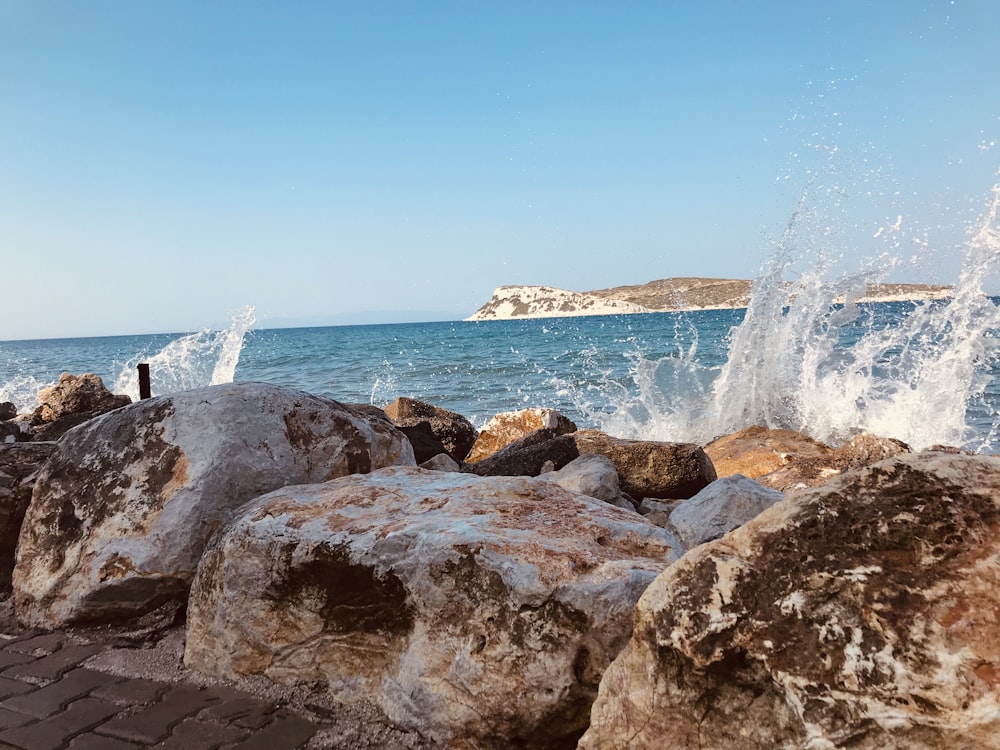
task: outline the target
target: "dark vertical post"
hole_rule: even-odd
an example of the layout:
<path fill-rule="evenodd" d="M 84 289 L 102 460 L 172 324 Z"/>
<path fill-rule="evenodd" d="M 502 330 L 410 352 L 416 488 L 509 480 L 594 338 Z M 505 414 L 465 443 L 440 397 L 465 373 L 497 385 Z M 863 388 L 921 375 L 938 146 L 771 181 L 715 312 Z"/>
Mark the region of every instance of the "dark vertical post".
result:
<path fill-rule="evenodd" d="M 149 363 L 139 363 L 138 365 L 139 391 L 140 399 L 147 399 L 151 397 L 151 392 L 149 366 Z"/>

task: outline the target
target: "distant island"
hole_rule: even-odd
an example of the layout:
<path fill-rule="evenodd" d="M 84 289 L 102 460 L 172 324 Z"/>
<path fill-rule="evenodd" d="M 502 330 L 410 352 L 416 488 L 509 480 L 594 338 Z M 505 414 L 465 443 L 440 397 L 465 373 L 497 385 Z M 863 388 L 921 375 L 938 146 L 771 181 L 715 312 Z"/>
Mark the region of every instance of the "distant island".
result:
<path fill-rule="evenodd" d="M 496 289 L 491 299 L 465 320 L 469 321 L 623 314 L 714 309 L 731 309 L 746 308 L 750 298 L 751 280 L 689 277 L 676 277 L 651 281 L 645 284 L 616 287 L 585 292 L 578 292 L 543 286 L 502 286 Z M 869 285 L 860 302 L 916 300 L 920 301 L 944 299 L 952 295 L 952 286 L 894 283 Z"/>

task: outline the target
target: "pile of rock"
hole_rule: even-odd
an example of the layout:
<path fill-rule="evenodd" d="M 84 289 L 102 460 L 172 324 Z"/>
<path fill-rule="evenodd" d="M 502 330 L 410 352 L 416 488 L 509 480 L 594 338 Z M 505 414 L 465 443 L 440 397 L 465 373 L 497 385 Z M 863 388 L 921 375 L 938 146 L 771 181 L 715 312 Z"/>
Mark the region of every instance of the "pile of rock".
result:
<path fill-rule="evenodd" d="M 373 700 L 396 724 L 446 747 L 469 747 L 592 747 L 988 747 L 1000 730 L 1000 625 L 996 590 L 1000 581 L 1000 459 L 954 453 L 911 454 L 901 443 L 865 435 L 835 450 L 792 432 L 752 428 L 706 445 L 625 440 L 578 427 L 559 413 L 540 408 L 500 415 L 479 432 L 461 415 L 410 399 L 399 399 L 383 411 L 260 383 L 236 383 L 151 399 L 88 418 L 53 442 L 0 444 L 0 581 L 11 580 L 17 616 L 32 627 L 148 622 L 186 627 L 186 664 L 220 678 L 260 675 L 278 683 L 323 682 L 340 701 Z"/>

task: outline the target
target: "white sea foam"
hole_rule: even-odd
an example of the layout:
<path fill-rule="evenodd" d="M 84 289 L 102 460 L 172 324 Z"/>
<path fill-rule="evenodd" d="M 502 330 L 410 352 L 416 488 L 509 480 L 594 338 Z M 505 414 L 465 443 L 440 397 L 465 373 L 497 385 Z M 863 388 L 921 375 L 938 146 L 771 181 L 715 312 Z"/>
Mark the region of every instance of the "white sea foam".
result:
<path fill-rule="evenodd" d="M 113 392 L 127 394 L 134 400 L 139 399 L 138 362 L 149 363 L 152 395 L 163 395 L 205 386 L 232 382 L 246 335 L 255 322 L 254 308 L 249 306 L 232 316 L 228 327 L 222 331 L 205 330 L 177 338 L 155 354 L 139 353 L 123 365 L 112 388 Z"/>
<path fill-rule="evenodd" d="M 6 382 L 0 383 L 0 403 L 7 402 L 13 403 L 17 409 L 18 413 L 26 413 L 34 410 L 38 404 L 37 395 L 40 389 L 52 384 L 42 382 L 30 375 L 19 375 Z"/>
<path fill-rule="evenodd" d="M 965 249 L 964 261 L 951 299 L 901 307 L 895 320 L 876 323 L 871 311 L 856 304 L 867 283 L 880 280 L 897 262 L 882 256 L 862 270 L 826 280 L 832 265 L 820 252 L 814 266 L 788 282 L 785 277 L 801 259 L 817 253 L 795 252 L 801 217 L 798 213 L 752 286 L 752 297 L 743 322 L 731 331 L 727 361 L 721 367 L 708 368 L 695 361 L 696 342 L 660 360 L 636 356 L 631 370 L 635 388 L 616 387 L 621 393 L 611 414 L 590 412 L 591 417 L 609 433 L 640 438 L 704 442 L 751 425 L 798 430 L 830 444 L 839 444 L 863 430 L 904 440 L 917 450 L 935 444 L 957 445 L 980 451 L 995 450 L 1000 423 L 1000 403 L 988 398 L 1000 360 L 1000 309 L 984 294 L 984 282 L 1000 270 L 1000 185 L 994 187 L 989 205 Z M 971 407 L 979 414 L 980 430 L 971 429 L 966 418 Z"/>

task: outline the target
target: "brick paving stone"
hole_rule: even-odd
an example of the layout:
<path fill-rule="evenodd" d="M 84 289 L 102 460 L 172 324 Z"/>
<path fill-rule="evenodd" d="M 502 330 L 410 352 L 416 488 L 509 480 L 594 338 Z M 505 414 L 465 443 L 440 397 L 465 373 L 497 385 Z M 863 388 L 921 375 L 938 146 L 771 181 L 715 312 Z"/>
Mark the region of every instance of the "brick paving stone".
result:
<path fill-rule="evenodd" d="M 187 719 L 174 727 L 169 737 L 162 742 L 154 746 L 155 750 L 214 750 L 223 744 L 243 739 L 249 734 L 249 730 L 208 722 L 199 721 L 195 719 Z"/>
<path fill-rule="evenodd" d="M 24 694 L 38 689 L 38 685 L 17 680 L 0 677 L 0 701 L 4 700 L 12 696 Z"/>
<path fill-rule="evenodd" d="M 34 662 L 36 659 L 31 654 L 5 650 L 0 650 L 0 669 L 22 665 Z"/>
<path fill-rule="evenodd" d="M 22 713 L 0 708 L 0 730 L 8 729 L 22 726 L 35 720 L 33 717 Z"/>
<path fill-rule="evenodd" d="M 53 653 L 63 647 L 66 641 L 66 637 L 64 633 L 56 631 L 57 632 L 41 633 L 25 639 L 18 640 L 7 645 L 6 650 L 32 654 L 37 650 L 47 655 Z"/>
<path fill-rule="evenodd" d="M 272 704 L 246 695 L 236 694 L 222 702 L 206 709 L 200 713 L 198 718 L 221 723 L 231 723 L 247 729 L 258 729 L 271 721 L 275 708 Z"/>
<path fill-rule="evenodd" d="M 148 746 L 134 743 L 88 732 L 72 739 L 67 750 L 147 750 Z"/>
<path fill-rule="evenodd" d="M 115 704 L 132 706 L 149 704 L 159 699 L 164 692 L 170 687 L 169 683 L 139 678 L 129 678 L 117 683 L 96 689 L 92 692 L 92 696 Z"/>
<path fill-rule="evenodd" d="M 307 720 L 283 709 L 276 712 L 273 721 L 258 731 L 253 732 L 245 739 L 239 742 L 223 746 L 223 750 L 293 750 L 303 747 L 318 730 L 317 726 Z"/>
<path fill-rule="evenodd" d="M 95 644 L 78 645 L 74 644 L 69 644 L 47 656 L 38 659 L 30 663 L 22 664 L 9 668 L 3 672 L 3 676 L 11 677 L 50 680 L 58 679 L 66 672 L 79 665 L 88 658 L 100 651 L 101 647 Z"/>
<path fill-rule="evenodd" d="M 70 738 L 97 726 L 118 712 L 117 707 L 92 698 L 84 698 L 73 703 L 64 711 L 43 721 L 0 732 L 0 742 L 6 742 L 24 750 L 60 750 Z"/>
<path fill-rule="evenodd" d="M 122 739 L 152 744 L 166 739 L 172 727 L 184 719 L 197 713 L 209 705 L 218 701 L 218 697 L 205 690 L 201 690 L 191 687 L 171 687 L 158 702 L 152 704 L 133 714 L 115 718 L 99 728 L 99 732 Z"/>
<path fill-rule="evenodd" d="M 57 713 L 71 702 L 88 694 L 96 688 L 119 682 L 121 678 L 108 674 L 80 667 L 66 673 L 63 678 L 26 695 L 20 695 L 1 702 L 0 707 L 25 713 L 38 718 L 43 718 Z"/>

